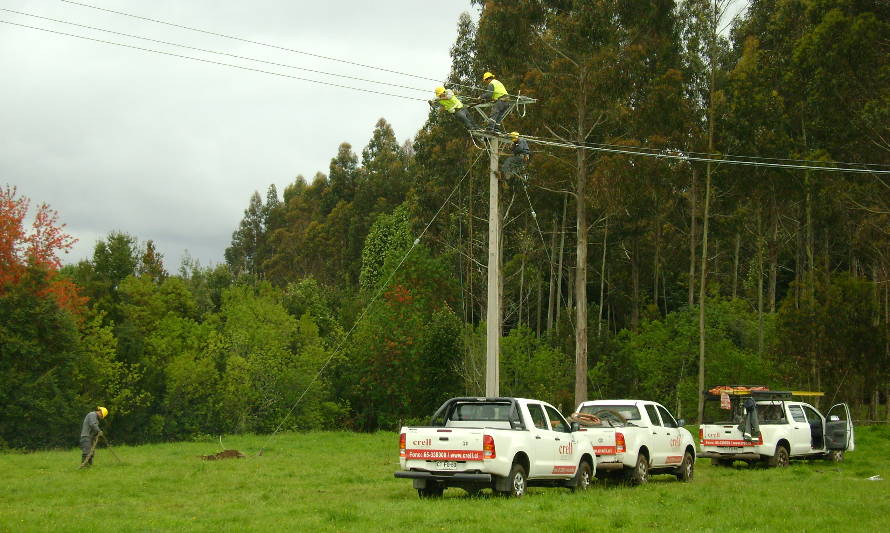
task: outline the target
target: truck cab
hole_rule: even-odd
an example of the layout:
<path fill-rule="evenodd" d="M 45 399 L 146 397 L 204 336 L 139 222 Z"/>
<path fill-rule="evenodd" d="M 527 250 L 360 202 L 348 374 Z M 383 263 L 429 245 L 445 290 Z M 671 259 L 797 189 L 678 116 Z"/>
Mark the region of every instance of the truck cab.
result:
<path fill-rule="evenodd" d="M 825 415 L 811 404 L 801 401 L 799 397 L 819 397 L 822 393 L 802 391 L 773 391 L 760 387 L 720 387 L 706 392 L 704 423 L 700 427 L 700 457 L 711 458 L 716 465 L 727 466 L 738 460 L 781 467 L 787 466 L 791 459 L 827 458 L 838 461 L 843 459 L 844 453 L 855 449 L 855 435 L 849 408 L 845 403 L 833 405 Z"/>

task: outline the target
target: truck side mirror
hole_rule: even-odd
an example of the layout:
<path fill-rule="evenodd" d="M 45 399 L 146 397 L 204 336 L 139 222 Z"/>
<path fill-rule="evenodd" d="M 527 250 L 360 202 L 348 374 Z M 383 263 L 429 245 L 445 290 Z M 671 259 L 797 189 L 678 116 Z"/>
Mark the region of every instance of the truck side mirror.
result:
<path fill-rule="evenodd" d="M 579 422 L 575 421 L 574 421 L 570 423 L 571 432 L 575 432 L 579 431 L 581 427 Z"/>
<path fill-rule="evenodd" d="M 686 420 L 683 418 L 681 418 L 677 420 L 677 423 L 678 427 L 682 427 L 686 425 Z"/>

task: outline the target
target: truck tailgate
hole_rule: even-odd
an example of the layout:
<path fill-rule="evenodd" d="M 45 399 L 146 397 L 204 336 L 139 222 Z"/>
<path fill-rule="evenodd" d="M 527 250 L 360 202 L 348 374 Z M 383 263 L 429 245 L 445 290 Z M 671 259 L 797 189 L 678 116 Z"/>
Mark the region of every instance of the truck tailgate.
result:
<path fill-rule="evenodd" d="M 484 456 L 483 451 L 483 429 L 463 428 L 410 428 L 405 428 L 405 444 L 404 457 L 409 468 L 427 468 L 431 470 L 438 470 L 444 467 L 448 469 L 464 469 L 457 465 L 445 465 L 436 463 L 451 462 L 464 463 L 468 461 L 482 461 Z"/>
<path fill-rule="evenodd" d="M 700 426 L 700 443 L 702 447 L 710 447 L 725 448 L 727 452 L 734 451 L 740 451 L 741 448 L 757 446 L 763 444 L 762 435 L 750 440 L 746 440 L 737 425 L 729 424 L 704 424 Z"/>

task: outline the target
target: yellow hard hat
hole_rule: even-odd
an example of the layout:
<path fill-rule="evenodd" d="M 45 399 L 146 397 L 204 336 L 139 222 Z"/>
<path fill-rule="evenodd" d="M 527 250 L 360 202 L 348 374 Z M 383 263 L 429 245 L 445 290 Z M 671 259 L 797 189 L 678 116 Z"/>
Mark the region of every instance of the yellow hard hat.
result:
<path fill-rule="evenodd" d="M 97 409 L 100 412 L 103 419 L 107 416 L 108 412 L 108 411 L 105 407 L 101 406 L 98 406 Z"/>
<path fill-rule="evenodd" d="M 518 132 L 514 131 L 512 132 L 510 132 L 509 135 L 514 141 L 518 139 L 520 135 Z"/>
<path fill-rule="evenodd" d="M 485 72 L 482 77 L 483 81 L 484 81 L 490 78 L 494 78 L 495 77 L 493 73 L 489 72 Z"/>
<path fill-rule="evenodd" d="M 436 96 L 440 96 L 445 92 L 445 88 L 440 86 L 440 87 L 435 88 L 435 92 Z"/>

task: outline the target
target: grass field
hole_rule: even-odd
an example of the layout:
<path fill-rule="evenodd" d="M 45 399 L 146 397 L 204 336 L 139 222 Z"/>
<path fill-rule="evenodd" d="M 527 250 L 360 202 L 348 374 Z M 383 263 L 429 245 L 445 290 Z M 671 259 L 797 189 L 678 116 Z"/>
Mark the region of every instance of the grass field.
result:
<path fill-rule="evenodd" d="M 697 462 L 694 482 L 682 485 L 671 476 L 655 476 L 650 484 L 638 488 L 597 484 L 585 493 L 573 494 L 566 489 L 534 488 L 522 499 L 507 499 L 486 494 L 472 499 L 459 489 L 448 489 L 440 500 L 419 500 L 409 481 L 396 479 L 398 435 L 391 433 L 363 434 L 325 432 L 277 435 L 259 458 L 254 455 L 269 439 L 264 436 L 229 436 L 223 444 L 250 454 L 247 459 L 204 462 L 196 456 L 220 451 L 216 442 L 192 442 L 114 448 L 120 463 L 104 447 L 98 450 L 94 468 L 78 470 L 80 450 L 0 455 L 3 482 L 0 486 L 0 531 L 324 531 L 648 531 L 652 530 L 693 531 L 881 532 L 890 530 L 890 427 L 865 427 L 857 429 L 857 449 L 841 464 L 818 461 L 797 463 L 785 470 L 712 467 L 706 459 Z M 887 481 L 867 481 L 872 475 L 881 475 Z"/>

